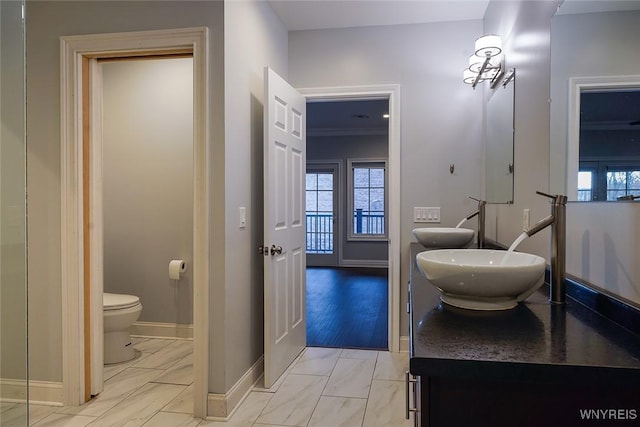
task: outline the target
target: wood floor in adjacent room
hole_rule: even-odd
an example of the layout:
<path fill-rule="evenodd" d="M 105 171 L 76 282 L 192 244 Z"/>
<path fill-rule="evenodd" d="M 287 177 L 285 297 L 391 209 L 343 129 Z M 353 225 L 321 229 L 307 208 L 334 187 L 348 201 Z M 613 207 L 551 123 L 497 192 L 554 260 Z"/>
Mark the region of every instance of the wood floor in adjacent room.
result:
<path fill-rule="evenodd" d="M 351 268 L 307 267 L 307 345 L 313 347 L 325 347 L 375 349 L 388 349 L 388 270 L 384 268 Z"/>

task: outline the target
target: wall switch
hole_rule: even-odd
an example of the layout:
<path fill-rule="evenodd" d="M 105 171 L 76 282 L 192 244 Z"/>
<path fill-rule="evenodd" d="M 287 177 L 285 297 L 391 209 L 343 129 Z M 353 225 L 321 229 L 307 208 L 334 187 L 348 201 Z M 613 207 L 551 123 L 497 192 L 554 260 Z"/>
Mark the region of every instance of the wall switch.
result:
<path fill-rule="evenodd" d="M 440 207 L 414 207 L 414 223 L 440 223 Z"/>
<path fill-rule="evenodd" d="M 246 207 L 239 207 L 238 212 L 238 227 L 242 229 L 242 228 L 246 228 L 246 221 L 247 223 L 246 214 Z"/>
<path fill-rule="evenodd" d="M 523 230 L 528 230 L 530 227 L 530 209 L 524 209 L 523 212 Z"/>

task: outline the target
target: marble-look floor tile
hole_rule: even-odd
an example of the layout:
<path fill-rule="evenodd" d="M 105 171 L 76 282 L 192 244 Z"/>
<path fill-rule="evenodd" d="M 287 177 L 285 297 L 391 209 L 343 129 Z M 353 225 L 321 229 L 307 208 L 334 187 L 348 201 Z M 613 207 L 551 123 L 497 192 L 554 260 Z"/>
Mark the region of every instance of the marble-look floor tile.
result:
<path fill-rule="evenodd" d="M 371 390 L 367 404 L 363 425 L 367 427 L 413 427 L 413 420 L 405 420 L 405 412 L 404 408 L 406 396 L 405 395 L 405 381 L 373 380 Z"/>
<path fill-rule="evenodd" d="M 5 425 L 10 426 L 21 427 L 25 425 L 27 418 L 27 407 L 25 404 L 4 402 L 0 402 L 0 419 L 2 427 Z"/>
<path fill-rule="evenodd" d="M 365 411 L 367 399 L 365 399 L 323 396 L 322 395 L 307 427 L 324 427 L 328 426 L 335 427 L 361 427 Z"/>
<path fill-rule="evenodd" d="M 58 410 L 62 408 L 62 406 L 57 406 L 41 405 L 29 403 L 29 420 L 30 426 L 53 413 L 58 412 Z"/>
<path fill-rule="evenodd" d="M 331 373 L 342 351 L 341 349 L 329 348 L 307 347 L 300 358 L 289 373 L 296 374 L 304 374 L 329 376 Z"/>
<path fill-rule="evenodd" d="M 271 387 L 267 388 L 264 387 L 264 374 L 261 378 L 258 383 L 253 389 L 255 391 L 273 393 L 277 392 L 280 386 L 284 381 L 286 377 L 293 369 L 297 363 L 303 356 L 306 350 L 303 350 L 289 366 L 281 376 L 274 383 Z"/>
<path fill-rule="evenodd" d="M 277 392 L 273 396 L 256 422 L 260 424 L 276 424 L 292 426 L 305 426 L 308 422 L 324 388 L 328 379 L 326 376 L 304 375 L 294 374 L 292 373 L 287 376 Z"/>
<path fill-rule="evenodd" d="M 380 352 L 377 359 L 376 368 L 374 374 L 374 379 L 379 380 L 389 380 L 404 381 L 405 373 L 408 369 L 409 363 L 409 358 L 408 353 L 390 352 Z"/>
<path fill-rule="evenodd" d="M 162 410 L 167 412 L 171 412 L 189 414 L 193 414 L 193 385 L 190 385 L 183 391 L 174 399 L 165 406 Z"/>
<path fill-rule="evenodd" d="M 191 341 L 173 341 L 172 343 L 134 364 L 133 367 L 141 368 L 164 369 L 168 369 L 180 360 L 186 357 L 187 355 L 192 354 L 193 346 Z"/>
<path fill-rule="evenodd" d="M 184 390 L 187 386 L 169 384 L 149 383 L 118 404 L 94 421 L 91 427 L 137 427 L 142 425 L 146 422 Z"/>
<path fill-rule="evenodd" d="M 47 405 L 33 404 L 26 405 L 22 403 L 4 402 L 0 402 L 0 425 L 10 427 L 25 427 L 27 420 L 27 409 L 29 413 L 28 417 L 30 425 L 32 425 L 55 412 L 55 411 L 61 407 Z"/>
<path fill-rule="evenodd" d="M 106 381 L 129 367 L 134 363 L 138 361 L 136 359 L 134 362 L 130 363 L 115 364 L 109 365 L 105 365 L 103 369 L 103 381 Z"/>
<path fill-rule="evenodd" d="M 193 354 L 191 353 L 183 358 L 173 365 L 157 378 L 153 381 L 155 382 L 173 384 L 189 385 L 193 383 L 193 374 L 194 370 L 193 359 Z"/>
<path fill-rule="evenodd" d="M 142 387 L 162 374 L 163 370 L 135 368 L 128 368 L 116 375 L 105 382 L 103 391 L 91 400 L 81 406 L 73 406 L 61 408 L 57 413 L 74 414 L 94 416 L 100 416 L 115 406 L 134 392 Z"/>
<path fill-rule="evenodd" d="M 237 409 L 228 421 L 207 421 L 205 420 L 199 425 L 203 427 L 249 427 L 253 426 L 255 421 L 274 395 L 273 393 L 265 392 L 254 392 L 256 391 L 250 393 L 242 404 Z"/>
<path fill-rule="evenodd" d="M 92 422 L 96 419 L 95 417 L 79 415 L 75 415 L 61 414 L 55 413 L 48 416 L 36 423 L 31 425 L 34 427 L 82 427 L 86 426 Z"/>
<path fill-rule="evenodd" d="M 134 348 L 144 353 L 154 353 L 160 350 L 177 341 L 177 340 L 157 338 L 136 337 L 132 337 L 132 341 Z"/>
<path fill-rule="evenodd" d="M 201 420 L 199 418 L 195 418 L 191 415 L 187 414 L 164 412 L 158 412 L 143 425 L 146 427 L 194 427 L 198 426 Z"/>
<path fill-rule="evenodd" d="M 343 349 L 340 356 L 341 358 L 362 359 L 373 359 L 373 360 L 377 359 L 378 351 L 374 350 L 369 350 L 347 349 Z"/>
<path fill-rule="evenodd" d="M 103 372 L 103 381 L 106 381 L 117 374 L 139 362 L 153 353 L 143 352 L 135 348 L 134 349 L 135 357 L 131 360 L 115 364 L 110 364 L 104 365 Z"/>
<path fill-rule="evenodd" d="M 337 363 L 322 394 L 326 396 L 364 398 L 368 397 L 376 361 L 369 359 L 352 359 L 340 358 Z"/>

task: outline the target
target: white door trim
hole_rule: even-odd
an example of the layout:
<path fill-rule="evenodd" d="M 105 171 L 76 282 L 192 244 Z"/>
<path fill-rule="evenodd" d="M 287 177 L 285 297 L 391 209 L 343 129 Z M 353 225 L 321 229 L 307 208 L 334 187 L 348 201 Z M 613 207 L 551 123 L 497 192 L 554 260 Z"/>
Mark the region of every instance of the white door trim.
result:
<path fill-rule="evenodd" d="M 400 144 L 400 85 L 396 84 L 377 85 L 342 87 L 308 88 L 297 89 L 309 100 L 334 100 L 389 99 L 389 154 L 388 158 L 389 178 L 389 227 L 388 288 L 389 304 L 388 339 L 389 350 L 396 352 L 400 349 L 400 214 Z"/>
<path fill-rule="evenodd" d="M 82 141 L 82 58 L 134 56 L 180 50 L 191 51 L 193 55 L 194 85 L 194 207 L 193 241 L 194 295 L 194 416 L 206 417 L 209 370 L 209 258 L 210 236 L 209 229 L 211 159 L 209 145 L 209 67 L 208 28 L 193 28 L 61 37 L 61 245 L 62 327 L 63 398 L 65 406 L 82 404 L 85 389 L 84 366 L 83 242 Z M 91 191 L 100 191 L 100 177 L 91 176 Z M 91 163 L 97 162 L 102 154 L 93 149 Z M 101 300 L 98 307 L 92 309 L 102 311 Z"/>

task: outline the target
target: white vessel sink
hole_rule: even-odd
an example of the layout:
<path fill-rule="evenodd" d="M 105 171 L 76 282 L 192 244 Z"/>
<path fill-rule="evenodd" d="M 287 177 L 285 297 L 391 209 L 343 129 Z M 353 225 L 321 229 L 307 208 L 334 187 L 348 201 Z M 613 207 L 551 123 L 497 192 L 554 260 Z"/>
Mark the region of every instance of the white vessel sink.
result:
<path fill-rule="evenodd" d="M 472 241 L 474 234 L 474 230 L 470 229 L 462 228 L 431 227 L 433 228 L 417 228 L 413 230 L 413 234 L 422 245 L 428 248 L 462 248 L 466 246 Z"/>
<path fill-rule="evenodd" d="M 449 249 L 420 252 L 416 258 L 419 269 L 428 280 L 441 291 L 441 301 L 457 307 L 478 310 L 502 310 L 512 308 L 535 292 L 543 284 L 546 265 L 544 258 L 527 253 L 496 250 L 468 249 Z"/>

